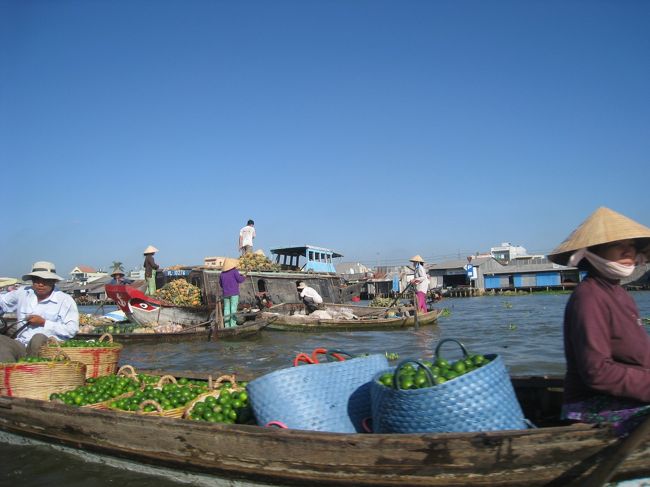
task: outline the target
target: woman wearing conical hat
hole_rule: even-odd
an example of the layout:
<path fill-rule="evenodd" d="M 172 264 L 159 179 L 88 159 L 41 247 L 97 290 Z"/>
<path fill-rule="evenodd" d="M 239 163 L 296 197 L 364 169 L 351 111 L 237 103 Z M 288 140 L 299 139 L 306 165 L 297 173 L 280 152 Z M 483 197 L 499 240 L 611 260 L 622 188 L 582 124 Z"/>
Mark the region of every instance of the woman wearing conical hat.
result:
<path fill-rule="evenodd" d="M 143 264 L 145 271 L 145 279 L 147 286 L 145 293 L 146 295 L 153 296 L 156 290 L 156 273 L 160 266 L 155 262 L 153 255 L 159 250 L 150 244 L 143 252 L 145 259 Z"/>
<path fill-rule="evenodd" d="M 228 328 L 237 326 L 236 318 L 236 314 L 238 310 L 239 296 L 239 285 L 245 281 L 245 277 L 238 272 L 239 260 L 232 258 L 226 258 L 223 264 L 222 271 L 219 276 L 219 282 L 223 293 L 224 303 L 224 326 Z"/>
<path fill-rule="evenodd" d="M 427 312 L 426 297 L 429 287 L 429 278 L 424 266 L 424 261 L 420 255 L 416 255 L 409 260 L 415 265 L 413 283 L 415 290 L 417 306 L 417 310 L 425 313 Z"/>
<path fill-rule="evenodd" d="M 564 419 L 593 423 L 611 422 L 621 434 L 629 433 L 650 411 L 650 338 L 643 326 L 635 301 L 620 285 L 620 280 L 631 275 L 637 265 L 644 264 L 650 256 L 650 229 L 610 209 L 601 206 L 547 257 L 555 263 L 577 267 L 587 272 L 587 277 L 576 287 L 566 306 L 564 321 L 564 343 L 566 362 L 563 414 Z"/>

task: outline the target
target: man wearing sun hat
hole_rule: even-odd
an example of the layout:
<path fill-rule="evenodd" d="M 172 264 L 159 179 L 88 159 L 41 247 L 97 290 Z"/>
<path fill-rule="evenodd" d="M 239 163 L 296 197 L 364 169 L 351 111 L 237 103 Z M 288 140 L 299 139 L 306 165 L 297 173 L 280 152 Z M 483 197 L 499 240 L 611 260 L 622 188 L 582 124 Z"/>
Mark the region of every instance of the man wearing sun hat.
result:
<path fill-rule="evenodd" d="M 575 266 L 587 272 L 587 277 L 576 287 L 567 303 L 564 316 L 564 347 L 566 362 L 562 416 L 566 419 L 590 423 L 611 423 L 620 434 L 628 434 L 650 411 L 650 338 L 643 326 L 635 301 L 620 284 L 620 280 L 631 275 L 637 265 L 645 264 L 650 254 L 650 229 L 608 208 L 602 207 L 594 212 L 555 249 L 547 256 L 552 262 L 563 265 Z"/>
<path fill-rule="evenodd" d="M 22 277 L 22 281 L 31 280 L 33 285 L 18 289 L 0 296 L 0 308 L 4 312 L 16 312 L 19 332 L 15 340 L 0 334 L 0 362 L 14 362 L 25 356 L 38 356 L 40 347 L 46 343 L 49 337 L 54 337 L 60 340 L 66 340 L 72 338 L 79 330 L 79 315 L 76 304 L 71 296 L 55 288 L 56 281 L 64 280 L 56 272 L 54 264 L 44 261 L 40 261 L 33 264 L 31 272 Z"/>
<path fill-rule="evenodd" d="M 409 261 L 415 264 L 414 275 L 412 282 L 415 288 L 418 311 L 427 312 L 426 299 L 426 295 L 429 289 L 429 278 L 424 266 L 424 261 L 420 255 L 415 255 Z"/>
<path fill-rule="evenodd" d="M 111 274 L 112 279 L 108 283 L 108 285 L 127 285 L 133 282 L 131 279 L 127 279 L 123 271 L 118 267 L 116 267 Z"/>

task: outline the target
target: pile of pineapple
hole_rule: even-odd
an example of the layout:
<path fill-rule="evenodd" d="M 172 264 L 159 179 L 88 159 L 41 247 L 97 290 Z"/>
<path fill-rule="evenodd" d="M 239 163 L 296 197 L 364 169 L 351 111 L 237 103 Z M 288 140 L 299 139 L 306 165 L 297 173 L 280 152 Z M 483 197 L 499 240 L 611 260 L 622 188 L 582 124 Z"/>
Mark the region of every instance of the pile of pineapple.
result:
<path fill-rule="evenodd" d="M 177 306 L 185 306 L 189 307 L 198 306 L 202 304 L 201 290 L 197 287 L 189 283 L 184 279 L 180 278 L 172 281 L 166 284 L 160 289 L 155 292 L 155 298 L 159 299 Z"/>
<path fill-rule="evenodd" d="M 280 271 L 280 265 L 272 262 L 264 255 L 260 253 L 249 253 L 239 258 L 239 264 L 238 269 L 240 272 L 257 271 Z"/>

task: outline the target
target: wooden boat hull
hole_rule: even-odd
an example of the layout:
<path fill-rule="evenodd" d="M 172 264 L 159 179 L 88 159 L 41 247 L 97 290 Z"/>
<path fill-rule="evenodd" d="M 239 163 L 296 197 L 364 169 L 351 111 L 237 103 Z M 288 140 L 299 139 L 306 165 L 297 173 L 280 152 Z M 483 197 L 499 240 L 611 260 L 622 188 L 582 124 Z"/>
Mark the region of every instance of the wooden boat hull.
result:
<path fill-rule="evenodd" d="M 520 431 L 434 434 L 338 434 L 238 425 L 226 425 L 121 413 L 87 408 L 80 408 L 29 399 L 1 397 L 0 402 L 0 430 L 52 443 L 155 465 L 229 478 L 267 481 L 278 485 L 461 486 L 566 485 L 572 481 L 580 482 L 618 443 L 611 428 L 585 425 L 558 426 Z M 538 408 L 552 404 L 556 410 L 561 400 L 561 381 L 538 378 L 515 386 L 525 411 L 531 406 Z M 650 475 L 650 438 L 623 462 L 614 477 L 614 481 Z"/>
<path fill-rule="evenodd" d="M 220 329 L 209 326 L 197 328 L 182 332 L 170 333 L 122 333 L 114 336 L 114 341 L 121 343 L 125 342 L 132 343 L 155 343 L 217 340 L 233 338 L 234 339 L 240 339 L 258 334 L 261 330 L 267 326 L 271 319 L 266 319 L 261 318 L 253 320 L 247 321 L 242 324 L 232 328 L 226 328 Z M 100 338 L 101 334 L 77 334 L 74 338 L 85 340 L 96 340 Z"/>
<path fill-rule="evenodd" d="M 192 327 L 210 321 L 211 309 L 204 307 L 187 307 L 169 306 L 156 299 L 146 295 L 134 287 L 126 285 L 106 285 L 107 294 L 125 314 L 129 321 L 140 326 L 148 327 L 159 325 L 168 325 L 179 324 L 185 327 Z"/>
<path fill-rule="evenodd" d="M 293 311 L 302 309 L 303 305 L 287 304 L 274 306 L 261 313 L 263 317 L 277 317 L 267 328 L 272 330 L 293 331 L 322 331 L 326 330 L 347 331 L 372 331 L 392 329 L 403 329 L 415 326 L 415 316 L 386 318 L 380 316 L 387 310 L 384 308 L 373 308 L 361 306 L 347 305 L 326 304 L 325 309 L 339 310 L 344 309 L 351 310 L 354 315 L 360 317 L 356 319 L 321 319 L 311 315 L 297 314 L 289 314 Z M 436 324 L 438 317 L 442 314 L 442 310 L 436 309 L 418 315 L 418 326 L 423 326 Z M 374 313 L 375 317 L 371 317 Z"/>

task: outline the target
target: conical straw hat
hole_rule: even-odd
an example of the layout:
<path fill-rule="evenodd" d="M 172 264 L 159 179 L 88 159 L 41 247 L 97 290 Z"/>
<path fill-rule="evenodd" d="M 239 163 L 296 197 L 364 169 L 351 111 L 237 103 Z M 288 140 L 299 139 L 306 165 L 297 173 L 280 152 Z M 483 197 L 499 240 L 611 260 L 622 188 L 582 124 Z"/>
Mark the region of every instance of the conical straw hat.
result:
<path fill-rule="evenodd" d="M 424 261 L 420 255 L 418 254 L 409 259 L 411 262 L 415 262 L 424 263 Z"/>
<path fill-rule="evenodd" d="M 149 245 L 143 252 L 143 254 L 148 254 L 158 252 L 158 249 L 151 245 Z"/>
<path fill-rule="evenodd" d="M 239 260 L 234 258 L 226 258 L 223 263 L 222 270 L 224 272 L 232 269 L 238 267 L 239 263 Z"/>
<path fill-rule="evenodd" d="M 549 260 L 558 264 L 566 265 L 572 253 L 580 249 L 602 244 L 628 239 L 635 239 L 638 248 L 650 258 L 650 228 L 636 222 L 606 207 L 600 207 L 593 213 L 558 246 L 548 256 Z"/>

